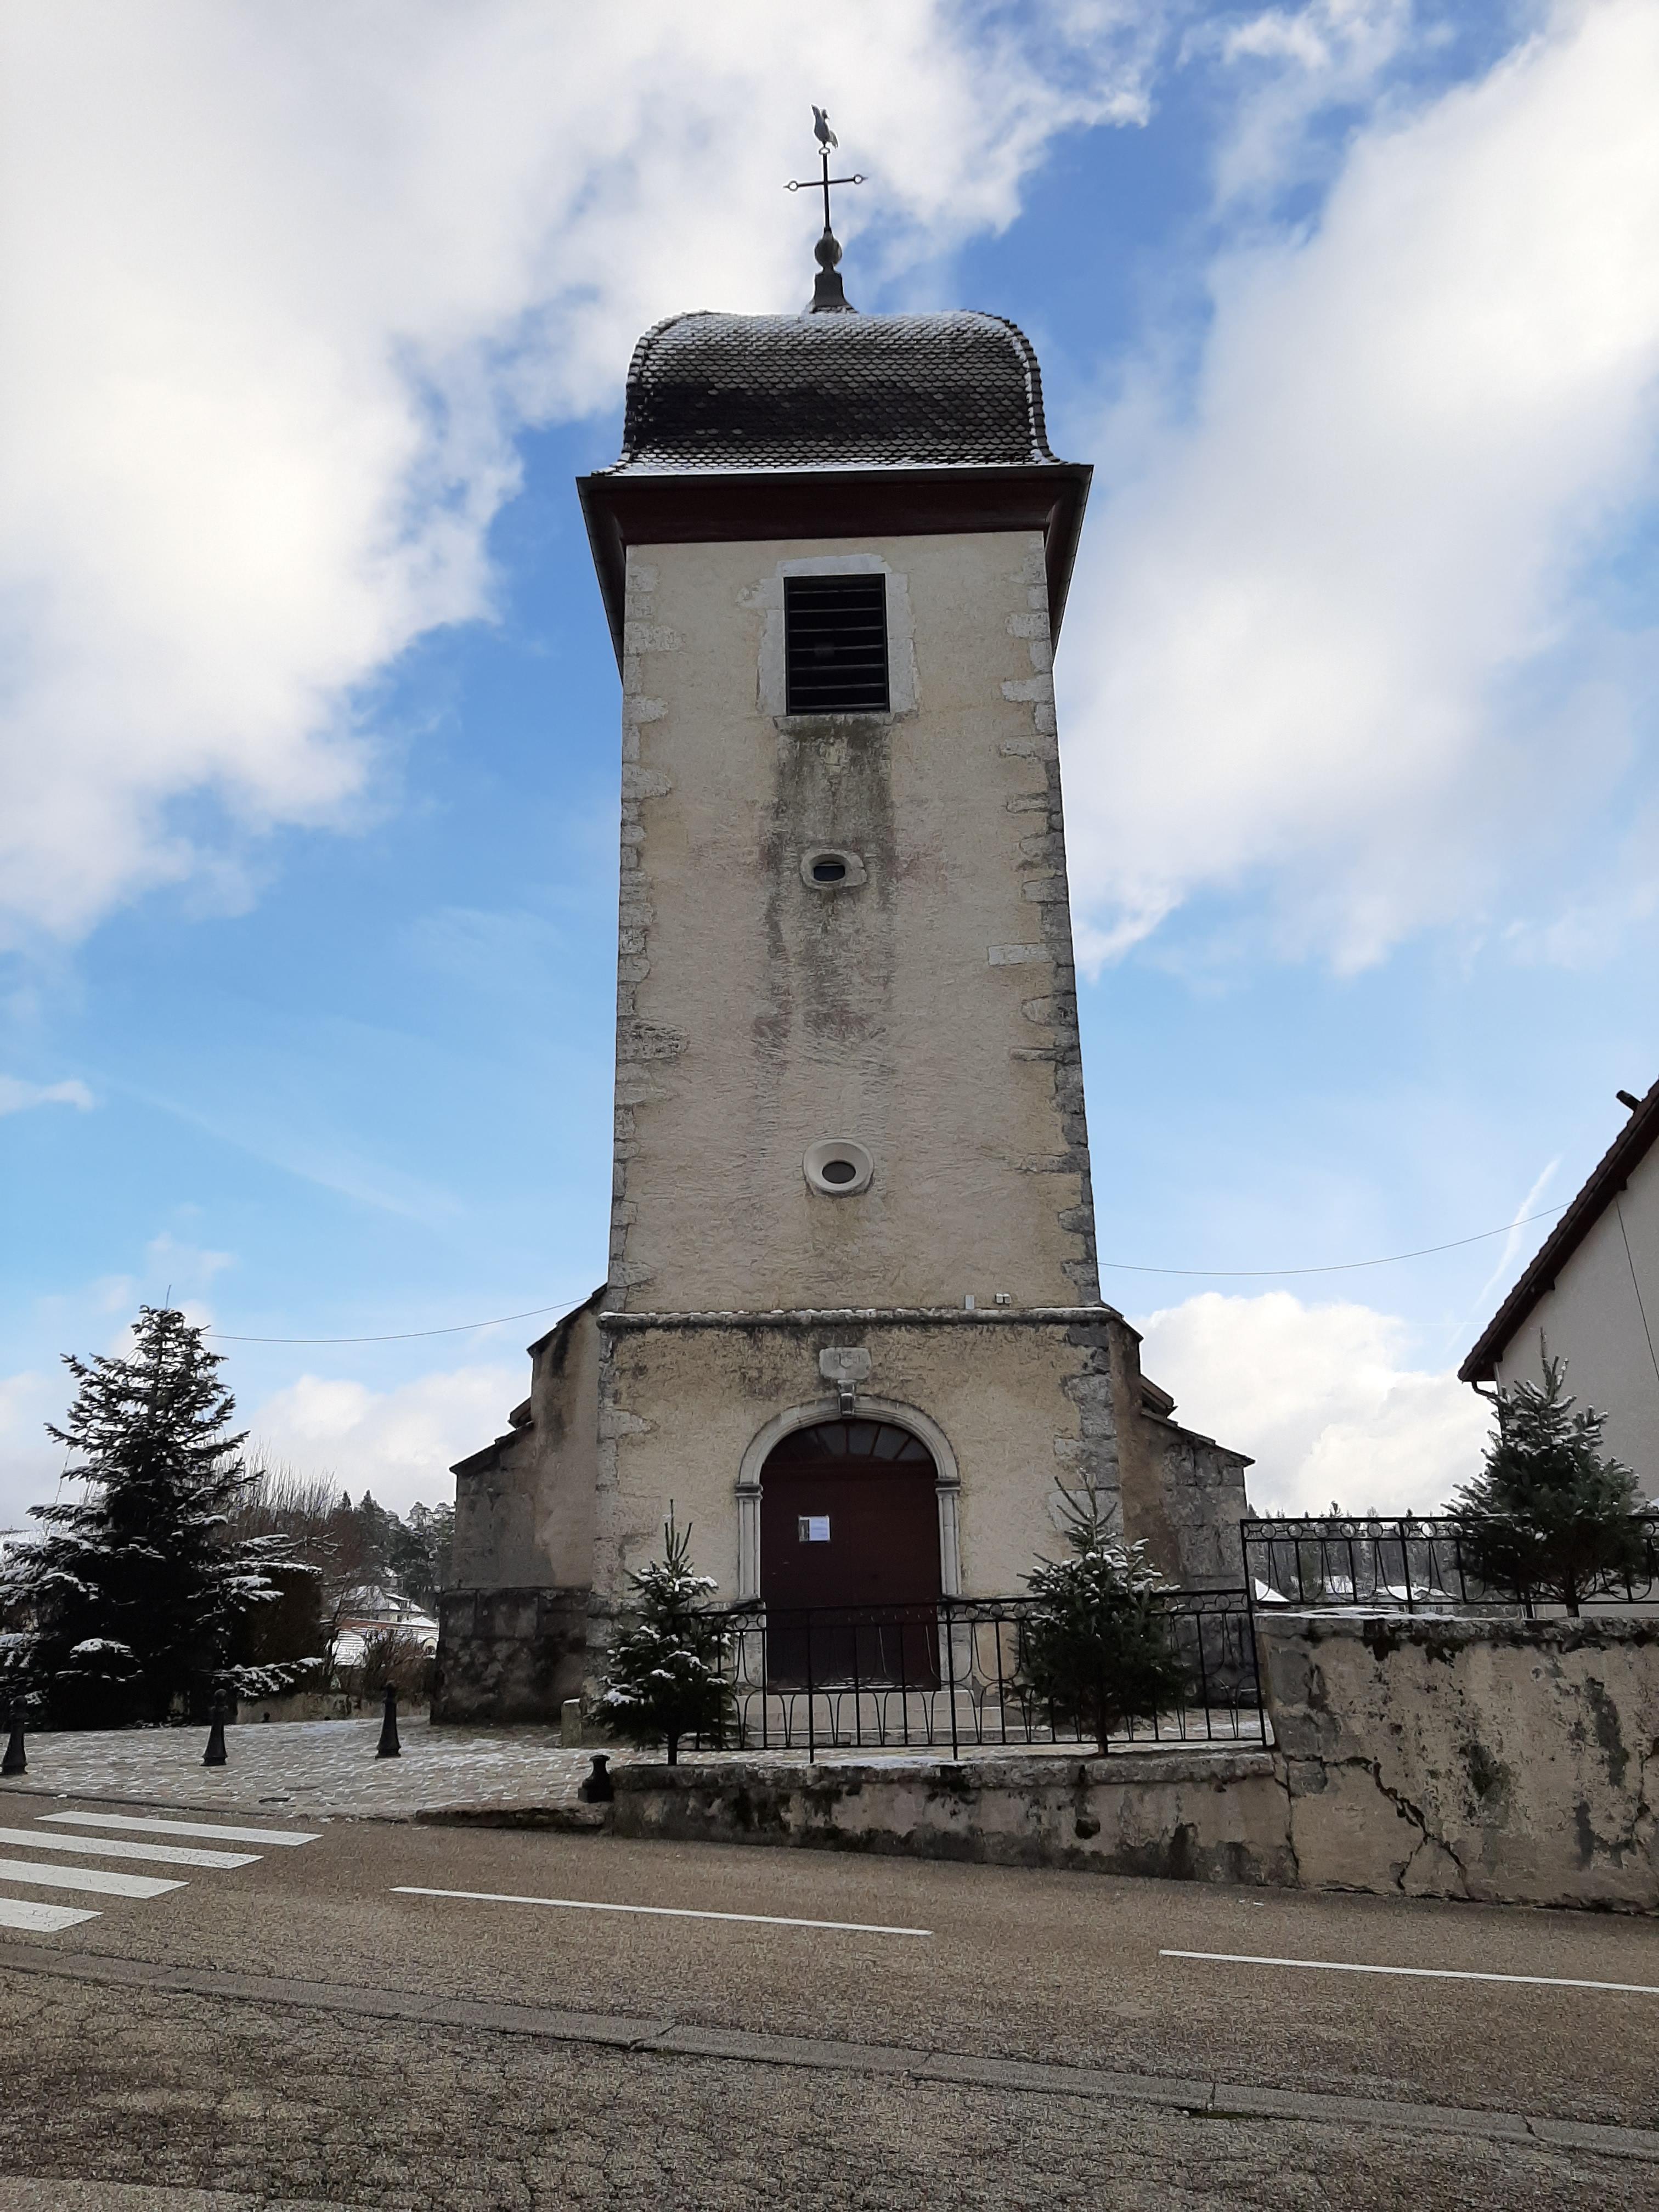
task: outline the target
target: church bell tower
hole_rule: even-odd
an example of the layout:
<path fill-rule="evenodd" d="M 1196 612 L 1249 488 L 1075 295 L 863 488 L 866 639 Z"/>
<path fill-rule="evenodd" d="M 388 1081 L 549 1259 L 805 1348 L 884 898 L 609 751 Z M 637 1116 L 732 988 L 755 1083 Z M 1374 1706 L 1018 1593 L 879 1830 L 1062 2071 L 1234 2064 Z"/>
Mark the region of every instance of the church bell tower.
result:
<path fill-rule="evenodd" d="M 455 1717 L 546 1711 L 590 1674 L 631 1569 L 658 1552 L 670 1505 L 726 1603 L 864 1606 L 1007 1594 L 1056 1542 L 1055 1480 L 1088 1479 L 1164 1567 L 1188 1581 L 1231 1581 L 1244 1461 L 1171 1422 L 1171 1401 L 1139 1376 L 1135 1332 L 1099 1298 L 1052 672 L 1091 474 L 1050 450 L 1034 349 L 1013 324 L 990 313 L 863 314 L 846 303 L 830 222 L 811 307 L 786 315 L 678 314 L 645 334 L 629 366 L 622 456 L 579 486 L 622 679 L 622 811 L 612 1224 L 606 1285 L 532 1350 L 532 1390 L 506 1436 L 458 1468 L 457 1591 L 447 1594 L 439 1710 Z"/>

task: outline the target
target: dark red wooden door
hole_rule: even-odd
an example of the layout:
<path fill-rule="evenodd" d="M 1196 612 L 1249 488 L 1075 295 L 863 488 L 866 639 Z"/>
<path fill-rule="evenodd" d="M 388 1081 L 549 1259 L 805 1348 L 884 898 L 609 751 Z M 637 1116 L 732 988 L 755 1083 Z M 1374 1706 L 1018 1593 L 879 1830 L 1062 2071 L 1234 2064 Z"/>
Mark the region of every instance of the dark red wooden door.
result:
<path fill-rule="evenodd" d="M 771 1620 L 769 1670 L 777 1680 L 804 1680 L 807 1672 L 806 1623 L 787 1617 L 799 1609 L 909 1610 L 913 1620 L 853 1620 L 831 1615 L 811 1622 L 812 1679 L 926 1681 L 937 1674 L 933 1611 L 941 1590 L 936 1476 L 933 1456 L 913 1434 L 891 1424 L 857 1419 L 823 1424 L 787 1437 L 768 1459 L 762 1477 L 762 1594 Z"/>

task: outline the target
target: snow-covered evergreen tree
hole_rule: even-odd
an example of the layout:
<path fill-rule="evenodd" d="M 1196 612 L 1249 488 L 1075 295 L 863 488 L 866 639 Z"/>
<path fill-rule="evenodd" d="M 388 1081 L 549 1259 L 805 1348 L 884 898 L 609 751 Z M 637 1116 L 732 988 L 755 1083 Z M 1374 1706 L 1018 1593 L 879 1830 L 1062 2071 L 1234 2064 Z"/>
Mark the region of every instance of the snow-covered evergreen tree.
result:
<path fill-rule="evenodd" d="M 680 1532 L 671 1520 L 665 1527 L 665 1557 L 629 1575 L 634 1592 L 634 1616 L 618 1633 L 599 1711 L 605 1726 L 623 1741 L 647 1749 L 665 1742 L 668 1764 L 676 1764 L 680 1739 L 698 1734 L 715 1745 L 723 1741 L 732 1720 L 732 1694 L 721 1670 L 729 1634 L 723 1620 L 710 1615 L 706 1602 L 718 1584 L 693 1572 L 690 1562 L 690 1527 Z"/>
<path fill-rule="evenodd" d="M 1104 1501 L 1086 1479 L 1079 1493 L 1059 1483 L 1060 1520 L 1073 1556 L 1059 1562 L 1044 1561 L 1024 1579 L 1036 1603 L 1022 1625 L 1021 1679 L 1032 1695 L 1060 1719 L 1073 1720 L 1093 1735 L 1103 1753 L 1113 1732 L 1130 1719 L 1150 1719 L 1183 1703 L 1188 1692 L 1187 1669 L 1172 1646 L 1158 1597 L 1172 1586 L 1146 1561 L 1145 1543 L 1125 1546 L 1113 1538 Z"/>
<path fill-rule="evenodd" d="M 252 1668 L 235 1663 L 236 1630 L 248 1610 L 280 1597 L 268 1570 L 302 1571 L 285 1536 L 232 1539 L 228 1525 L 252 1477 L 240 1456 L 244 1436 L 228 1432 L 234 1402 L 216 1376 L 221 1361 L 179 1310 L 142 1308 L 130 1357 L 65 1358 L 79 1387 L 63 1427 L 48 1431 L 76 1456 L 64 1475 L 82 1494 L 30 1509 L 42 1533 L 9 1556 L 0 1576 L 0 1601 L 19 1628 L 0 1647 L 0 1689 L 43 1704 L 57 1726 L 103 1726 L 166 1718 L 179 1698 L 192 1718 L 204 1717 L 216 1687 L 246 1695 L 274 1695 L 305 1675 L 304 1665 Z"/>
<path fill-rule="evenodd" d="M 1460 1548 L 1466 1575 L 1527 1601 L 1555 1600 L 1576 1617 L 1583 1601 L 1601 1585 L 1643 1571 L 1644 1515 L 1650 1509 L 1633 1471 L 1602 1450 L 1605 1415 L 1577 1404 L 1565 1390 L 1565 1362 L 1545 1356 L 1541 1384 L 1523 1381 L 1497 1394 L 1497 1424 L 1481 1474 L 1455 1494 L 1449 1505 L 1460 1525 Z"/>

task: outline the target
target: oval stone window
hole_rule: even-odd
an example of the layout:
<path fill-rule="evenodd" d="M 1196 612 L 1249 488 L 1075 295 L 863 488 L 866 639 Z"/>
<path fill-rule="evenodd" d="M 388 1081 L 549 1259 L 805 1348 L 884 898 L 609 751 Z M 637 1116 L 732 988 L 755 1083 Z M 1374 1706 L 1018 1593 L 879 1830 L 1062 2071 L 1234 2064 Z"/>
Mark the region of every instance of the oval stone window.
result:
<path fill-rule="evenodd" d="M 811 848 L 801 856 L 800 874 L 807 887 L 819 890 L 835 890 L 860 885 L 867 880 L 866 867 L 860 854 L 840 848 Z"/>
<path fill-rule="evenodd" d="M 842 1196 L 856 1194 L 868 1188 L 873 1176 L 873 1161 L 866 1148 L 849 1139 L 836 1139 L 821 1140 L 809 1148 L 803 1158 L 803 1170 L 809 1187 L 823 1195 Z"/>

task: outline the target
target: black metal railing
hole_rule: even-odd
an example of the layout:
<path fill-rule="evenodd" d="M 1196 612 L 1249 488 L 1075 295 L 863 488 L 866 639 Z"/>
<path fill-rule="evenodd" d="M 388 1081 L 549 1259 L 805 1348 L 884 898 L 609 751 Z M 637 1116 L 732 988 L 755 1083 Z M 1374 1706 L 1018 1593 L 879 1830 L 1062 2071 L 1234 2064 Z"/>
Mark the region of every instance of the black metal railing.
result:
<path fill-rule="evenodd" d="M 1543 1601 L 1523 1590 L 1484 1581 L 1466 1559 L 1461 1522 L 1452 1516 L 1369 1516 L 1246 1519 L 1239 1524 L 1249 1595 L 1255 1608 L 1400 1610 L 1407 1612 L 1534 1613 Z M 1632 1571 L 1601 1576 L 1586 1589 L 1582 1602 L 1601 1607 L 1659 1603 L 1659 1515 L 1643 1520 L 1643 1563 Z"/>
<path fill-rule="evenodd" d="M 757 1751 L 861 1747 L 948 1748 L 954 1760 L 964 1748 L 1075 1746 L 1100 1748 L 1087 1719 L 1036 1697 L 1025 1676 L 1025 1640 L 1036 1600 L 951 1597 L 908 1606 L 791 1609 L 757 1604 L 722 1612 L 734 1726 L 723 1747 Z M 1248 1594 L 1233 1589 L 1171 1592 L 1160 1604 L 1170 1644 L 1187 1674 L 1187 1698 L 1164 1713 L 1127 1723 L 1109 1737 L 1110 1748 L 1176 1741 L 1261 1743 L 1265 1734 Z"/>

